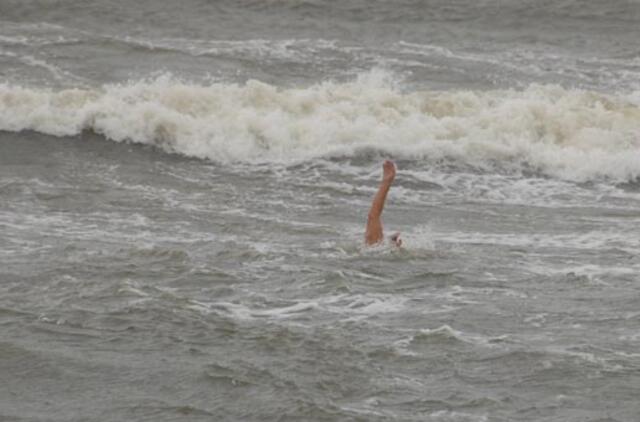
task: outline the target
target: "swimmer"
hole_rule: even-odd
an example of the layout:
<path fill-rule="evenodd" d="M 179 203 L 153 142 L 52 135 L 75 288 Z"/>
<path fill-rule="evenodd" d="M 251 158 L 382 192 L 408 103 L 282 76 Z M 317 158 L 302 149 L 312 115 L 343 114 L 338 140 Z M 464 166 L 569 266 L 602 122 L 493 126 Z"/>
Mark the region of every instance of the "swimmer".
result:
<path fill-rule="evenodd" d="M 388 192 L 395 178 L 396 172 L 395 164 L 391 160 L 386 160 L 383 164 L 383 175 L 381 183 L 377 192 L 374 197 L 368 216 L 365 237 L 365 241 L 366 245 L 376 245 L 384 240 L 381 217 Z M 389 239 L 394 244 L 399 247 L 402 245 L 402 241 L 399 237 L 401 233 L 394 233 Z"/>

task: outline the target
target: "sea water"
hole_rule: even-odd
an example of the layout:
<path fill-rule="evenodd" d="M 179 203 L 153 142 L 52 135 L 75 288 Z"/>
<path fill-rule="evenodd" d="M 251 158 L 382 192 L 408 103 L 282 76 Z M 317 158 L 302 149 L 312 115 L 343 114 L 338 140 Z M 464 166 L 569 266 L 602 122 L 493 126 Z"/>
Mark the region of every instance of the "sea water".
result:
<path fill-rule="evenodd" d="M 533 421 L 637 421 L 640 416 L 640 183 L 640 4 L 633 1 L 297 1 L 139 1 L 106 0 L 43 2 L 3 0 L 0 6 L 0 420 L 7 421 Z M 403 248 L 363 246 L 364 225 L 385 159 L 394 159 L 399 170 L 382 215 L 386 232 L 401 231 Z"/>

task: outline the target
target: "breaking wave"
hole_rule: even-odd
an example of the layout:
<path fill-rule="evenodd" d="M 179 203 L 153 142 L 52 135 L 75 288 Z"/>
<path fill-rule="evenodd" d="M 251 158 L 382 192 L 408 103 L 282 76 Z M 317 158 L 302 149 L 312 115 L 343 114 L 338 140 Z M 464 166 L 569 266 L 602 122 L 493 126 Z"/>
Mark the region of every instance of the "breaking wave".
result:
<path fill-rule="evenodd" d="M 607 95 L 590 91 L 568 89 L 553 85 L 532 85 L 522 90 L 468 91 L 406 91 L 393 82 L 393 75 L 382 71 L 371 71 L 350 82 L 325 82 L 302 88 L 283 88 L 252 80 L 244 84 L 218 83 L 199 85 L 180 81 L 170 76 L 96 88 L 53 90 L 0 84 L 0 130 L 15 131 L 31 130 L 56 136 L 73 136 L 85 131 L 93 131 L 112 141 L 150 144 L 170 152 L 221 162 L 299 162 L 321 157 L 351 157 L 374 151 L 403 159 L 422 161 L 426 163 L 469 166 L 484 171 L 534 171 L 550 177 L 575 181 L 597 180 L 630 181 L 640 177 L 640 96 L 638 92 L 621 95 Z"/>

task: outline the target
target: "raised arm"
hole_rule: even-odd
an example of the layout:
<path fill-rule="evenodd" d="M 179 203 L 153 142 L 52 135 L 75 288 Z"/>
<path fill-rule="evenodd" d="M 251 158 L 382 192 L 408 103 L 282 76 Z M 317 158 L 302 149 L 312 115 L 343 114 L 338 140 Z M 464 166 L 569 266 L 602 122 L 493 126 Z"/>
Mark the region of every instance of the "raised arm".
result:
<path fill-rule="evenodd" d="M 396 173 L 395 163 L 387 159 L 383 164 L 383 177 L 377 192 L 374 197 L 368 216 L 365 237 L 365 243 L 368 245 L 372 245 L 381 242 L 383 239 L 383 229 L 381 217 L 388 192 L 395 177 Z"/>

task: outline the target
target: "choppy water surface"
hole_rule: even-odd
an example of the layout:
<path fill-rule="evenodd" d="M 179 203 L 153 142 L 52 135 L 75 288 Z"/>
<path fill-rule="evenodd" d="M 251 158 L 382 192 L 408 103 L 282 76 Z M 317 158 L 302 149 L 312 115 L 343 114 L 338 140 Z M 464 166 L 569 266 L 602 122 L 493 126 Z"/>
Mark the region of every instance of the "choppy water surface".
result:
<path fill-rule="evenodd" d="M 636 421 L 640 412 L 640 258 L 640 118 L 639 5 L 634 2 L 293 2 L 186 2 L 180 8 L 166 2 L 67 1 L 49 5 L 5 0 L 0 5 L 0 379 L 0 419 L 10 421 L 212 421 Z M 378 183 L 383 158 L 394 158 L 399 170 L 385 209 L 385 229 L 402 231 L 405 248 L 362 247 L 366 213 Z"/>

